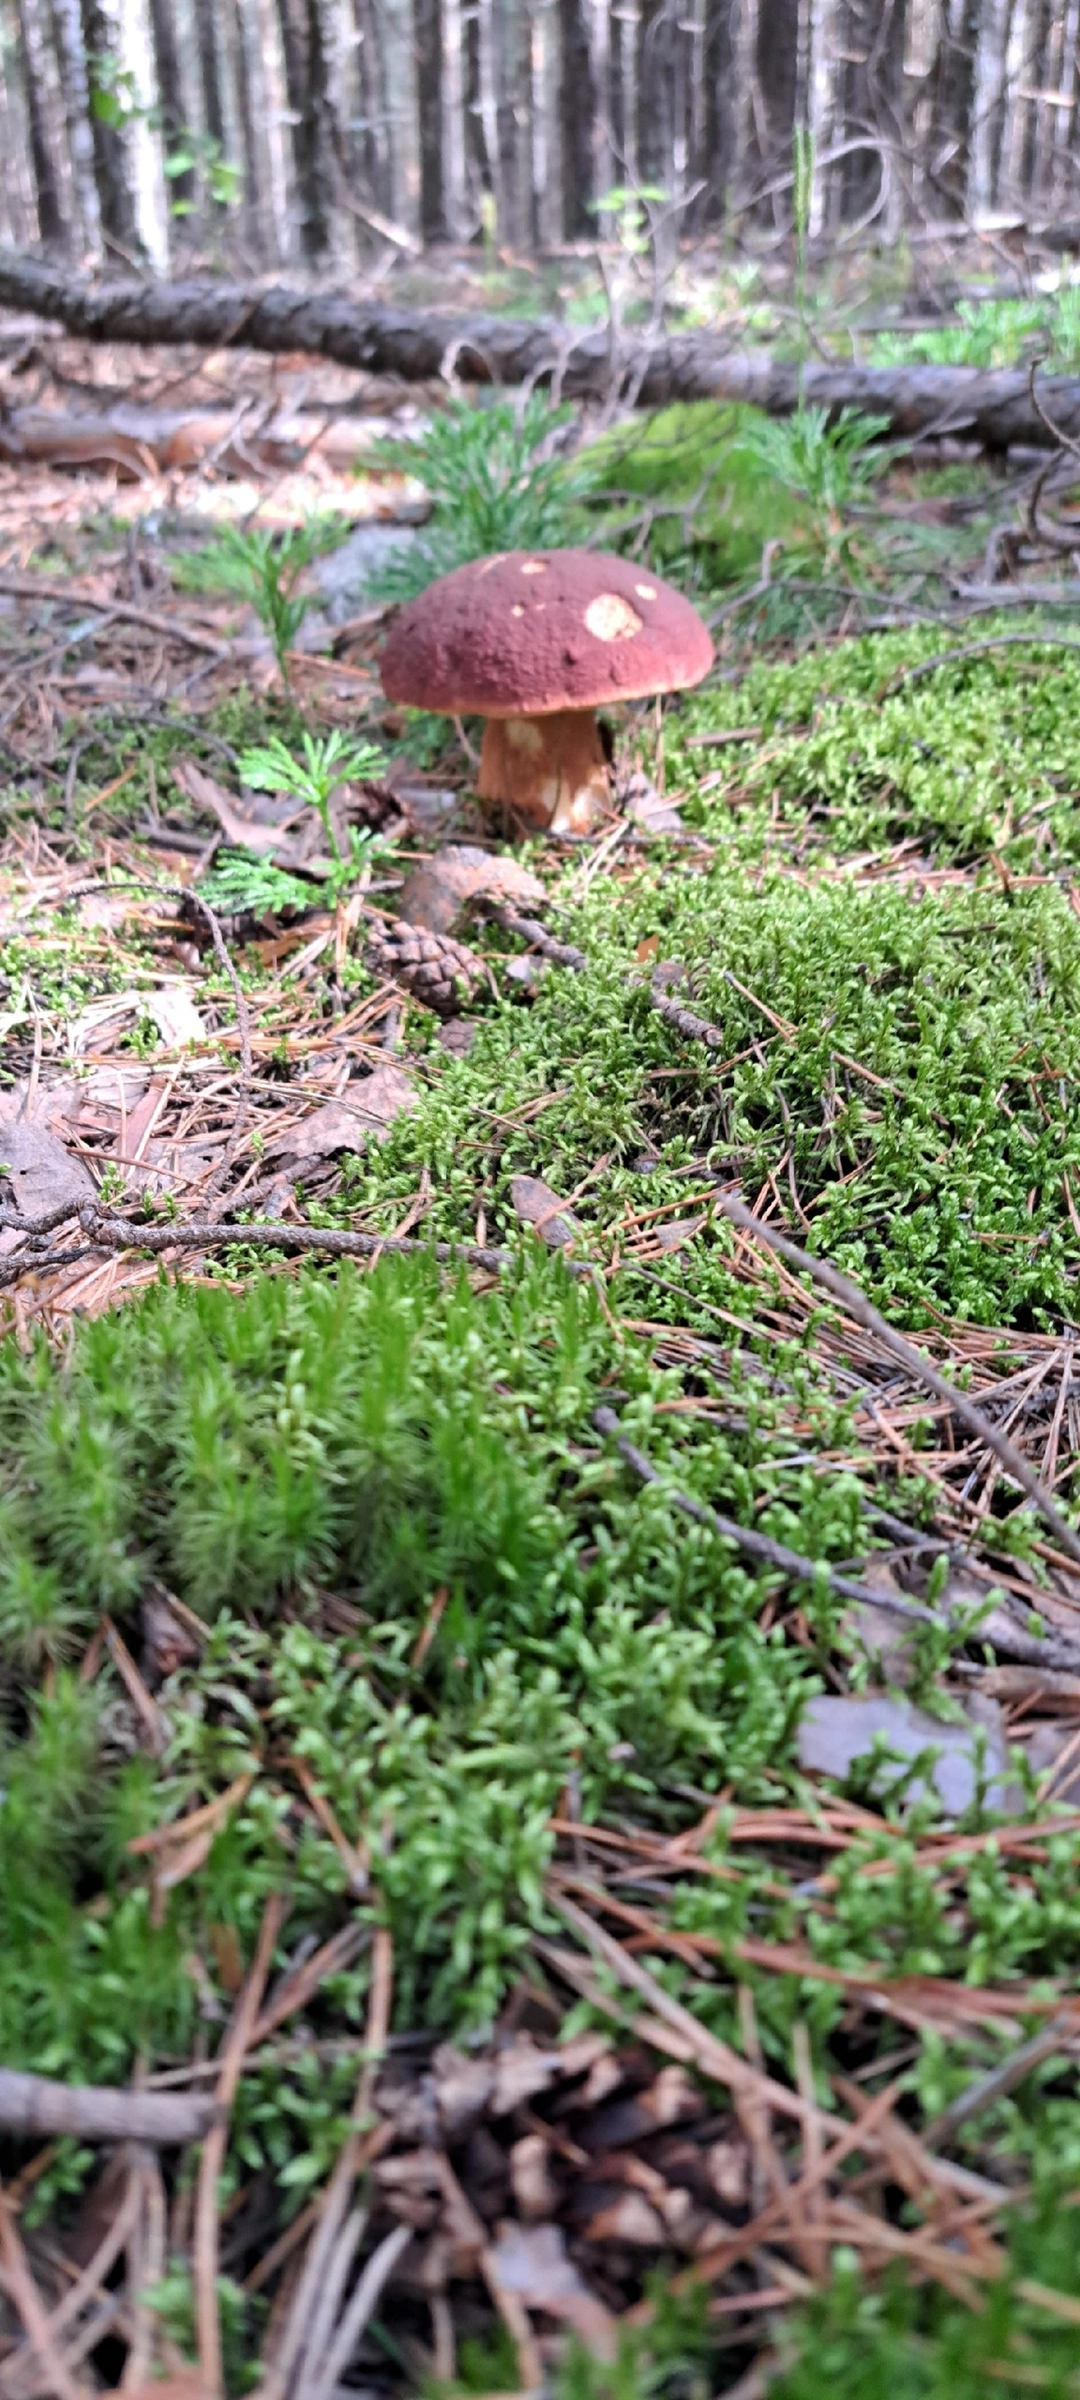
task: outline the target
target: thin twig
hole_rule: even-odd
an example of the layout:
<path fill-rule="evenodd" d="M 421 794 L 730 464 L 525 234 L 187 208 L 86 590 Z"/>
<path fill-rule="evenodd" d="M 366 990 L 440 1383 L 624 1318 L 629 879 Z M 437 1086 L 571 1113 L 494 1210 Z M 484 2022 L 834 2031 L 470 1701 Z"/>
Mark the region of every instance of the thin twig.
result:
<path fill-rule="evenodd" d="M 106 2087 L 72 2086 L 37 2075 L 0 2068 L 0 2130 L 9 2139 L 23 2141 L 64 2136 L 83 2142 L 115 2142 L 129 2139 L 159 2146 L 182 2145 L 201 2138 L 209 2129 L 213 2111 L 208 2101 Z"/>
<path fill-rule="evenodd" d="M 443 1243 L 289 1224 L 281 1221 L 247 1223 L 222 1220 L 196 1220 L 186 1224 L 156 1224 L 143 1226 L 131 1219 L 103 1214 L 91 1204 L 85 1208 L 85 1229 L 96 1246 L 108 1250 L 140 1249 L 164 1253 L 174 1248 L 194 1250 L 238 1244 L 286 1250 L 321 1252 L 330 1257 L 369 1257 L 383 1253 L 432 1256 L 441 1263 L 462 1263 L 492 1272 L 504 1271 L 515 1262 L 515 1252 L 469 1244 Z"/>
<path fill-rule="evenodd" d="M 100 612 L 113 618 L 134 623 L 170 639 L 175 639 L 218 658 L 228 658 L 231 646 L 184 623 L 149 612 L 140 605 L 102 598 L 70 586 L 49 585 L 22 576 L 0 573 L 0 592 L 17 598 L 47 602 Z"/>
<path fill-rule="evenodd" d="M 938 1626 L 943 1622 L 938 1613 L 884 1589 L 869 1586 L 794 1551 L 720 1513 L 679 1490 L 668 1493 L 673 1505 L 737 1546 L 749 1556 L 794 1581 L 812 1583 L 824 1581 L 835 1596 L 885 1608 L 910 1620 Z M 619 1418 L 609 1406 L 595 1408 L 591 1421 L 600 1433 L 614 1436 L 618 1450 L 644 1483 L 663 1483 L 662 1475 L 644 1453 L 619 1431 Z"/>
<path fill-rule="evenodd" d="M 989 1448 L 1010 1477 L 1026 1493 L 1068 1557 L 1080 1566 L 1080 1539 L 1022 1453 L 967 1395 L 941 1375 L 928 1359 L 875 1308 L 858 1287 L 830 1263 L 808 1253 L 730 1194 L 717 1192 L 716 1204 L 736 1226 L 757 1238 L 826 1290 L 858 1325 L 881 1341 L 904 1366 L 910 1375 L 942 1401 L 974 1437 Z"/>
<path fill-rule="evenodd" d="M 222 2358 L 217 2286 L 218 2258 L 218 2185 L 228 2142 L 228 2122 L 246 2054 L 257 2019 L 274 1948 L 285 1913 L 284 1897 L 276 1891 L 267 1899 L 253 1961 L 222 2050 L 220 2072 L 214 2095 L 217 2118 L 204 2144 L 200 2160 L 196 2198 L 193 2264 L 199 2368 L 207 2400 L 217 2400 L 222 2390 Z"/>
<path fill-rule="evenodd" d="M 1080 649 L 1080 638 L 1073 639 L 1064 634 L 1003 632 L 940 653 L 895 672 L 890 676 L 877 694 L 878 700 L 892 696 L 903 687 L 942 667 L 952 665 L 1003 646 L 1013 646 Z"/>
<path fill-rule="evenodd" d="M 41 2379 L 38 2388 L 56 2400 L 85 2400 L 85 2389 L 75 2382 L 56 2346 L 45 2310 L 29 2267 L 8 2194 L 0 2190 L 0 2265 L 7 2290 L 17 2310 L 30 2343 L 40 2362 Z"/>

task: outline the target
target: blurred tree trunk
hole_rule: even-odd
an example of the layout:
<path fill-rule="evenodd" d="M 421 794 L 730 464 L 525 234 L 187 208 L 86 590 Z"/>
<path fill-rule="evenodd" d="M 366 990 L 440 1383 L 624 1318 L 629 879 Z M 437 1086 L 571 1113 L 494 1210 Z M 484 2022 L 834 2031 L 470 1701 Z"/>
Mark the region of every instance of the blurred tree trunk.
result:
<path fill-rule="evenodd" d="M 423 241 L 437 244 L 446 237 L 446 217 L 443 150 L 443 24 L 441 0 L 413 0 L 413 21 L 417 76 L 417 100 L 420 153 L 420 230 Z"/>
<path fill-rule="evenodd" d="M 800 46 L 800 21 L 799 0 L 759 0 L 755 49 L 755 79 L 761 105 L 760 141 L 763 167 L 768 178 L 779 176 L 790 170 L 798 93 L 798 70 Z M 781 204 L 773 212 L 781 222 L 786 212 L 780 195 Z"/>
<path fill-rule="evenodd" d="M 63 98 L 78 238 L 84 250 L 95 255 L 100 251 L 101 221 L 90 118 L 90 89 L 79 0 L 52 0 L 53 29 Z"/>
<path fill-rule="evenodd" d="M 277 0 L 289 108 L 294 120 L 292 134 L 300 249 L 302 257 L 313 263 L 325 257 L 330 244 L 332 200 L 332 177 L 327 78 L 327 52 L 320 0 Z"/>
<path fill-rule="evenodd" d="M 850 151 L 844 159 L 841 186 L 841 208 L 844 218 L 862 217 L 887 195 L 890 183 L 889 146 L 904 140 L 903 87 L 906 24 L 904 0 L 849 0 L 840 25 L 844 72 L 838 114 L 847 141 L 866 135 L 868 147 Z M 881 137 L 882 152 L 873 148 L 874 136 Z"/>
<path fill-rule="evenodd" d="M 217 32 L 217 0 L 194 0 L 195 27 L 205 132 L 223 154 L 225 143 L 225 120 Z"/>
<path fill-rule="evenodd" d="M 179 151 L 188 132 L 188 113 L 185 103 L 174 15 L 175 0 L 148 0 L 159 106 L 166 159 L 170 153 Z M 193 169 L 187 169 L 169 181 L 170 200 L 185 210 L 193 208 L 196 197 L 196 181 Z"/>
<path fill-rule="evenodd" d="M 393 211 L 393 176 L 390 149 L 390 119 L 383 31 L 373 0 L 353 0 L 358 40 L 358 66 L 361 107 L 360 132 L 365 184 L 373 202 L 388 216 Z"/>
<path fill-rule="evenodd" d="M 100 0 L 81 0 L 83 37 L 90 87 L 90 126 L 94 171 L 103 234 L 123 253 L 129 253 L 138 245 L 130 167 L 123 125 L 106 112 L 117 96 L 112 86 L 112 64 L 115 54 L 114 32 Z"/>
<path fill-rule="evenodd" d="M 244 161 L 244 186 L 245 220 L 249 241 L 257 258 L 265 256 L 267 230 L 263 201 L 263 189 L 248 45 L 247 13 L 242 0 L 233 0 L 229 45 Z"/>
<path fill-rule="evenodd" d="M 38 0 L 13 0 L 27 122 L 28 143 L 33 174 L 39 237 L 44 244 L 64 247 L 69 234 L 63 210 L 59 172 L 53 148 L 41 36 L 37 13 Z"/>
<path fill-rule="evenodd" d="M 980 9 L 980 0 L 944 0 L 933 84 L 931 116 L 925 155 L 925 169 L 929 190 L 936 191 L 945 212 L 961 218 L 966 209 Z"/>
<path fill-rule="evenodd" d="M 577 239 L 596 231 L 590 203 L 594 196 L 592 134 L 596 111 L 592 58 L 584 0 L 559 0 L 559 21 L 561 45 L 561 69 L 558 101 L 562 166 L 563 230 L 568 239 Z"/>
<path fill-rule="evenodd" d="M 737 50 L 736 45 L 736 19 L 739 0 L 707 0 L 705 30 L 704 73 L 705 99 L 705 157 L 702 170 L 708 178 L 709 213 L 722 220 L 736 199 L 738 163 L 738 121 L 736 105 Z"/>

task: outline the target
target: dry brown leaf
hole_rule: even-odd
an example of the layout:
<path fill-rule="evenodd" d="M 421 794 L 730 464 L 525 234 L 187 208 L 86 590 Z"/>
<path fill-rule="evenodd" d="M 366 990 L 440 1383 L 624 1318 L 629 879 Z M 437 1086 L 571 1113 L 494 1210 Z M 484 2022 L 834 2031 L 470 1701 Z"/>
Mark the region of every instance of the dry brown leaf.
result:
<path fill-rule="evenodd" d="M 563 1247 L 572 1242 L 580 1230 L 577 1220 L 565 1211 L 564 1204 L 542 1179 L 521 1173 L 512 1179 L 510 1190 L 512 1204 L 517 1215 L 524 1224 L 531 1226 L 550 1248 Z"/>
<path fill-rule="evenodd" d="M 883 1694 L 864 1696 L 821 1694 L 808 1701 L 798 1728 L 799 1764 L 804 1769 L 843 1779 L 855 1761 L 872 1751 L 879 1735 L 892 1753 L 909 1760 L 931 1749 L 938 1752 L 929 1780 L 948 1815 L 959 1816 L 974 1803 L 983 1774 L 991 1775 L 990 1806 L 1009 1808 L 1009 1792 L 1004 1780 L 1009 1762 L 996 1702 L 968 1697 L 969 1721 L 963 1724 L 942 1721 L 903 1698 Z M 908 1804 L 927 1793 L 927 1780 L 920 1775 L 909 1783 L 906 1794 Z M 894 1781 L 899 1769 L 891 1765 L 882 1768 L 882 1781 Z M 972 1722 L 977 1706 L 980 1723 Z"/>
<path fill-rule="evenodd" d="M 467 845 L 448 845 L 415 868 L 405 882 L 399 902 L 399 916 L 407 922 L 437 933 L 449 933 L 467 904 L 482 895 L 517 905 L 542 902 L 546 895 L 543 884 L 511 857 Z"/>
<path fill-rule="evenodd" d="M 532 2223 L 552 2218 L 558 2203 L 558 2192 L 549 2168 L 548 2143 L 541 2133 L 532 2133 L 524 2136 L 512 2145 L 509 2156 L 512 2187 L 516 2203 L 522 2220 Z"/>
<path fill-rule="evenodd" d="M 58 1128 L 72 1125 L 77 1111 L 76 1087 L 68 1082 L 38 1088 L 32 1096 L 25 1081 L 0 1094 L 0 1166 L 8 1171 L 0 1176 L 0 1199 L 10 1199 L 21 1215 L 32 1218 L 66 1202 L 73 1208 L 94 1196 L 94 1182 L 84 1162 L 66 1147 Z"/>
<path fill-rule="evenodd" d="M 340 1097 L 325 1103 L 267 1145 L 267 1159 L 313 1160 L 346 1150 L 361 1151 L 370 1133 L 385 1130 L 398 1115 L 416 1105 L 416 1088 L 405 1070 L 388 1062 L 375 1068 L 369 1076 L 351 1079 Z"/>
<path fill-rule="evenodd" d="M 663 799 L 655 785 L 640 769 L 635 769 L 629 777 L 622 797 L 624 815 L 648 833 L 664 833 L 683 830 L 683 821 L 679 809 Z"/>
<path fill-rule="evenodd" d="M 498 2237 L 488 2252 L 488 2266 L 500 2289 L 519 2298 L 527 2309 L 539 2310 L 569 2324 L 589 2351 L 606 2361 L 614 2358 L 618 2347 L 615 2319 L 585 2283 L 574 2263 L 568 2258 L 561 2229 L 553 2223 L 526 2226 L 509 2220 L 500 2226 Z"/>
<path fill-rule="evenodd" d="M 190 986 L 175 984 L 156 989 L 142 996 L 142 1010 L 156 1025 L 163 1045 L 170 1048 L 190 1043 L 201 1043 L 205 1038 L 205 1026 L 193 999 Z"/>
<path fill-rule="evenodd" d="M 595 2213 L 584 2229 L 585 2239 L 600 2242 L 621 2242 L 635 2247 L 650 2248 L 663 2247 L 665 2240 L 665 2226 L 662 2218 L 641 2192 L 627 2189 L 609 2204 Z"/>
<path fill-rule="evenodd" d="M 198 809 L 213 816 L 230 844 L 261 856 L 269 856 L 279 849 L 282 831 L 278 825 L 261 822 L 238 806 L 235 796 L 227 791 L 194 760 L 182 756 L 172 762 L 171 772 L 178 789 Z"/>

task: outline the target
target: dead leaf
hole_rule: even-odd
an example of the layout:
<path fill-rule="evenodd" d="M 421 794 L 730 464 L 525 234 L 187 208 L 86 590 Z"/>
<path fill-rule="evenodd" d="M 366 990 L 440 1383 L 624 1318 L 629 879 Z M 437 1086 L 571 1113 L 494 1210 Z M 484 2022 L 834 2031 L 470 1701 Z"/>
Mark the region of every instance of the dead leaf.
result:
<path fill-rule="evenodd" d="M 1008 1810 L 1012 1795 L 1004 1780 L 1009 1762 L 997 1703 L 971 1693 L 966 1700 L 968 1722 L 942 1722 L 905 1699 L 884 1694 L 866 1697 L 822 1694 L 808 1701 L 798 1728 L 798 1761 L 804 1770 L 844 1779 L 855 1761 L 873 1751 L 878 1735 L 905 1760 L 931 1749 L 939 1752 L 928 1779 L 948 1816 L 959 1816 L 975 1802 L 980 1781 L 993 1778 L 987 1798 L 991 1807 Z M 918 1775 L 906 1786 L 906 1805 L 927 1796 L 927 1779 Z M 900 1770 L 890 1765 L 881 1769 L 881 1781 L 891 1783 Z"/>
<path fill-rule="evenodd" d="M 191 995 L 191 988 L 176 983 L 143 994 L 143 1010 L 156 1025 L 163 1044 L 170 1048 L 190 1043 L 201 1043 L 205 1038 L 205 1026 Z"/>
<path fill-rule="evenodd" d="M 407 878 L 400 897 L 399 916 L 407 922 L 437 933 L 450 933 L 465 906 L 481 895 L 517 904 L 542 902 L 546 896 L 543 884 L 511 857 L 467 845 L 448 845 L 415 868 Z"/>
<path fill-rule="evenodd" d="M 513 2193 L 521 2218 L 529 2224 L 552 2218 L 558 2203 L 558 2191 L 550 2171 L 547 2140 L 541 2133 L 526 2134 L 512 2145 L 509 2156 Z"/>
<path fill-rule="evenodd" d="M 562 2231 L 553 2223 L 525 2226 L 509 2220 L 500 2226 L 498 2238 L 488 2251 L 488 2266 L 500 2290 L 516 2295 L 529 2310 L 539 2310 L 570 2325 L 587 2349 L 606 2362 L 615 2358 L 617 2347 L 616 2321 L 600 2300 L 591 2292 L 566 2252 Z"/>
<path fill-rule="evenodd" d="M 684 1246 L 700 1232 L 708 1220 L 702 1215 L 695 1218 L 682 1220 L 674 1219 L 654 1227 L 655 1238 L 660 1248 L 666 1252 L 674 1252 Z"/>
<path fill-rule="evenodd" d="M 656 834 L 683 830 L 683 820 L 678 808 L 665 801 L 651 780 L 639 769 L 635 769 L 628 778 L 621 797 L 625 817 L 640 826 L 643 831 Z"/>
<path fill-rule="evenodd" d="M 398 1115 L 416 1105 L 416 1088 L 405 1070 L 389 1062 L 375 1068 L 369 1076 L 352 1079 L 338 1098 L 327 1102 L 286 1131 L 267 1147 L 266 1158 L 311 1161 L 343 1150 L 361 1150 L 370 1133 L 385 1130 Z"/>
<path fill-rule="evenodd" d="M 31 1219 L 67 1202 L 73 1209 L 94 1196 L 95 1184 L 84 1162 L 67 1148 L 56 1127 L 73 1125 L 77 1110 L 76 1087 L 68 1082 L 38 1088 L 31 1100 L 25 1081 L 0 1094 L 0 1166 L 8 1170 L 0 1178 L 0 1199 L 10 1198 L 21 1215 Z"/>
<path fill-rule="evenodd" d="M 479 1031 L 479 1021 L 460 1017 L 454 1017 L 444 1021 L 438 1028 L 437 1038 L 442 1048 L 452 1057 L 462 1058 L 468 1055 Z"/>
<path fill-rule="evenodd" d="M 585 2239 L 601 2242 L 621 2242 L 635 2247 L 648 2248 L 663 2247 L 665 2240 L 665 2228 L 662 2218 L 641 2192 L 629 2190 L 619 2194 L 615 2200 L 595 2213 L 584 2228 Z"/>
<path fill-rule="evenodd" d="M 564 1204 L 541 1178 L 520 1174 L 512 1179 L 510 1190 L 512 1204 L 519 1219 L 534 1229 L 542 1240 L 550 1247 L 563 1247 L 572 1242 L 580 1230 L 577 1220 L 565 1212 Z"/>
<path fill-rule="evenodd" d="M 178 1614 L 164 1586 L 157 1586 L 145 1592 L 140 1604 L 139 1617 L 142 1645 L 139 1664 L 143 1678 L 150 1690 L 154 1691 L 181 1666 L 196 1661 L 200 1654 L 199 1645 L 189 1627 Z"/>
<path fill-rule="evenodd" d="M 254 815 L 240 809 L 234 796 L 228 792 L 195 761 L 185 756 L 173 760 L 171 770 L 173 780 L 183 795 L 198 809 L 216 819 L 229 844 L 261 856 L 269 856 L 278 850 L 281 838 L 281 826 L 258 821 Z"/>
<path fill-rule="evenodd" d="M 87 1004 L 71 1026 L 71 1048 L 77 1053 L 90 1049 L 110 1049 L 133 1025 L 148 1019 L 156 1026 L 162 1046 L 170 1048 L 193 1042 L 200 1043 L 206 1039 L 206 1029 L 192 998 L 190 985 L 181 980 L 143 989 L 133 988 L 103 996 Z"/>

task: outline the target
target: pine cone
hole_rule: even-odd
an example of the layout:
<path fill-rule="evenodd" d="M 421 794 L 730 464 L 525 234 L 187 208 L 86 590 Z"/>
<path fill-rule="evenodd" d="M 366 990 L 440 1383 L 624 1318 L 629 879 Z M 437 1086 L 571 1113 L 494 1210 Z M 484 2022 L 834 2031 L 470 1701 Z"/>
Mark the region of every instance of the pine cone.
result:
<path fill-rule="evenodd" d="M 443 1017 L 453 1016 L 471 999 L 486 980 L 487 968 L 478 954 L 450 937 L 399 921 L 383 928 L 372 937 L 369 949 L 370 961 L 378 973 L 394 979 L 419 1001 Z"/>

